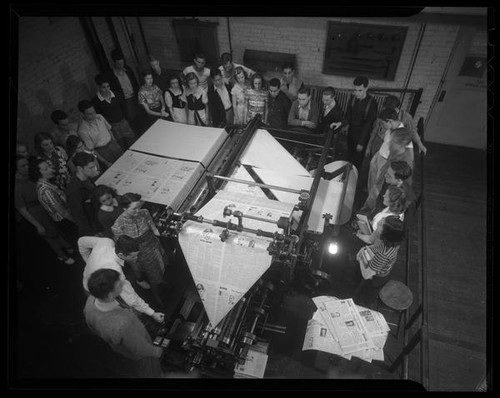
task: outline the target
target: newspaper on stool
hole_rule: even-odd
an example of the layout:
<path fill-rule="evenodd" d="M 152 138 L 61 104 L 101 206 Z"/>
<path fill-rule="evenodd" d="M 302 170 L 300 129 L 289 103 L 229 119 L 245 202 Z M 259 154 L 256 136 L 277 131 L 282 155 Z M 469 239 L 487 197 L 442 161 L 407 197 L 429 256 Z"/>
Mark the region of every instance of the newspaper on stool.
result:
<path fill-rule="evenodd" d="M 374 360 L 384 361 L 383 349 L 390 329 L 382 314 L 378 312 L 356 305 L 352 299 L 339 299 L 327 296 L 319 296 L 312 299 L 318 309 L 308 323 L 303 346 L 303 350 L 317 350 L 340 356 L 349 360 L 354 356 L 370 363 Z"/>

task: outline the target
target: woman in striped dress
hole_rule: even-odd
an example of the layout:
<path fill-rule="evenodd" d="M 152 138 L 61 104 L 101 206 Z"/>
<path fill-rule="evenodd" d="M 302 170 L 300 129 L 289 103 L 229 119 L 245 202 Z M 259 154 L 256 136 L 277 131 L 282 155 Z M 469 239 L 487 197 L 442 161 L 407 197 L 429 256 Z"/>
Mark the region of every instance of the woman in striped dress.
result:
<path fill-rule="evenodd" d="M 245 114 L 245 124 L 251 120 L 258 114 L 262 115 L 262 120 L 266 120 L 267 114 L 267 104 L 268 92 L 263 89 L 263 77 L 257 73 L 252 76 L 251 81 L 251 88 L 245 89 L 245 101 L 246 107 Z"/>
<path fill-rule="evenodd" d="M 361 274 L 363 279 L 354 294 L 355 300 L 359 304 L 368 303 L 374 298 L 375 291 L 380 288 L 388 282 L 391 270 L 397 259 L 400 245 L 404 237 L 404 225 L 400 218 L 396 215 L 391 215 L 382 219 L 380 228 L 381 232 L 379 238 L 371 245 L 362 247 L 356 257 L 359 263 Z"/>
<path fill-rule="evenodd" d="M 158 238 L 160 234 L 148 210 L 141 208 L 143 204 L 141 200 L 141 195 L 134 193 L 127 193 L 117 199 L 119 204 L 123 209 L 123 212 L 116 220 L 111 229 L 115 240 L 122 235 L 126 235 L 135 239 L 139 243 L 140 249 L 137 260 L 134 264 L 131 264 L 133 270 L 138 284 L 145 289 L 151 288 L 154 298 L 160 305 L 164 305 L 161 292 L 161 289 L 167 287 L 163 278 L 168 259 L 165 252 Z"/>

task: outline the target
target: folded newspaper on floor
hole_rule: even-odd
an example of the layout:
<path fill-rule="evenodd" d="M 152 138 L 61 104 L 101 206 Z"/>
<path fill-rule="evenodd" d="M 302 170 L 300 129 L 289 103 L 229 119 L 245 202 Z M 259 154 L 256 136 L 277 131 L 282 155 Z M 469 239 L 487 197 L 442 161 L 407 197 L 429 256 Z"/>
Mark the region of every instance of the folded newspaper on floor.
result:
<path fill-rule="evenodd" d="M 318 309 L 308 323 L 303 346 L 303 350 L 317 350 L 340 356 L 350 360 L 354 356 L 370 363 L 374 360 L 384 361 L 383 349 L 390 329 L 382 314 L 376 311 L 356 305 L 352 299 L 339 299 L 327 296 L 319 296 L 312 299 Z"/>

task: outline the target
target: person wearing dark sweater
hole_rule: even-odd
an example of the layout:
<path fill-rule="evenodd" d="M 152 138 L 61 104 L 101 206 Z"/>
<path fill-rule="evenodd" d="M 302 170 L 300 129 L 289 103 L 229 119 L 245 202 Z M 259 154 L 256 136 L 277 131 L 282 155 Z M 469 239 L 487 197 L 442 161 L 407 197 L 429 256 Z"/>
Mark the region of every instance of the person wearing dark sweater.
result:
<path fill-rule="evenodd" d="M 112 127 L 113 133 L 117 141 L 124 150 L 128 149 L 132 145 L 135 140 L 135 135 L 130 125 L 126 119 L 123 111 L 122 104 L 123 100 L 116 96 L 111 89 L 109 76 L 102 74 L 98 74 L 94 80 L 98 87 L 97 93 L 91 100 L 97 113 L 102 115 Z"/>
<path fill-rule="evenodd" d="M 81 152 L 74 155 L 73 162 L 76 168 L 76 173 L 70 180 L 65 190 L 68 208 L 74 218 L 78 228 L 78 236 L 83 236 L 94 235 L 101 229 L 98 224 L 93 205 L 91 200 L 93 191 L 95 186 L 91 179 L 97 176 L 98 172 L 94 156 L 85 152 Z"/>
<path fill-rule="evenodd" d="M 130 67 L 125 64 L 124 56 L 121 50 L 116 49 L 111 52 L 112 70 L 107 75 L 109 80 L 111 91 L 121 99 L 123 100 L 122 105 L 124 113 L 126 118 L 134 129 L 141 123 L 140 116 L 140 109 L 137 100 L 137 95 L 139 88 L 138 80 Z"/>
<path fill-rule="evenodd" d="M 377 116 L 377 103 L 375 99 L 367 93 L 369 81 L 365 76 L 355 77 L 353 83 L 354 91 L 351 99 L 348 104 L 346 116 L 348 124 L 347 137 L 348 155 L 349 159 L 357 168 L 360 172 L 363 161 L 365 150 L 367 146 L 372 128 Z"/>
<path fill-rule="evenodd" d="M 336 132 L 340 131 L 341 127 L 345 126 L 347 123 L 347 121 L 342 110 L 335 100 L 335 91 L 333 87 L 328 87 L 323 90 L 322 94 L 322 98 L 323 106 L 319 116 L 319 128 L 320 132 L 326 134 L 331 128 Z"/>
<path fill-rule="evenodd" d="M 232 87 L 232 83 L 225 84 L 223 80 L 222 74 L 219 69 L 215 68 L 211 70 L 211 82 L 208 86 L 208 98 L 210 117 L 213 127 L 225 127 L 228 123 L 232 123 L 234 118 L 232 103 L 232 97 L 231 93 Z"/>
<path fill-rule="evenodd" d="M 287 129 L 288 117 L 291 105 L 291 101 L 285 93 L 280 88 L 281 84 L 279 79 L 274 78 L 269 81 L 268 107 L 267 124 L 273 128 L 282 129 Z"/>

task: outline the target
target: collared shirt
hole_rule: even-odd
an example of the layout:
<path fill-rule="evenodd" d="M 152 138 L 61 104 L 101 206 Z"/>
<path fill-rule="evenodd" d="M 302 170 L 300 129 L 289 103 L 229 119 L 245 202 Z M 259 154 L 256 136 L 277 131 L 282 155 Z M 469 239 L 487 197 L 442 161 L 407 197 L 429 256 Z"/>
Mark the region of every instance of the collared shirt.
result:
<path fill-rule="evenodd" d="M 384 159 L 388 159 L 389 155 L 389 144 L 390 138 L 392 131 L 391 129 L 387 129 L 384 135 L 384 141 L 381 146 L 379 150 L 379 153 Z M 397 128 L 403 128 L 405 127 L 403 123 L 401 121 L 399 125 Z M 406 147 L 407 148 L 413 148 L 413 145 L 411 141 Z"/>
<path fill-rule="evenodd" d="M 283 129 L 287 128 L 288 115 L 291 107 L 291 102 L 289 98 L 281 90 L 276 97 L 271 96 L 271 94 L 268 95 L 268 104 L 269 108 L 267 121 L 270 126 L 276 128 Z"/>
<path fill-rule="evenodd" d="M 162 92 L 160 88 L 154 84 L 152 86 L 142 85 L 138 93 L 138 103 L 147 105 L 150 110 L 156 110 L 162 106 L 161 100 L 162 96 Z"/>
<path fill-rule="evenodd" d="M 133 97 L 134 92 L 132 84 L 130 80 L 125 71 L 123 71 L 123 74 L 119 74 L 115 68 L 113 72 L 117 78 L 123 91 L 125 100 L 130 98 Z"/>
<path fill-rule="evenodd" d="M 96 120 L 92 122 L 82 119 L 78 132 L 80 137 L 88 149 L 93 150 L 91 149 L 102 147 L 108 145 L 112 137 L 110 132 L 111 126 L 105 119 L 102 115 L 98 114 L 96 116 Z"/>
<path fill-rule="evenodd" d="M 204 67 L 203 71 L 199 72 L 194 69 L 194 66 L 190 65 L 190 66 L 186 67 L 183 71 L 184 76 L 191 72 L 195 73 L 198 77 L 199 82 L 199 86 L 205 90 L 205 92 L 208 88 L 208 79 L 210 76 L 210 69 L 205 67 Z"/>
<path fill-rule="evenodd" d="M 97 94 L 96 94 L 100 101 L 107 101 L 110 105 L 112 100 L 115 96 L 114 93 L 110 90 L 110 97 L 109 99 L 102 96 L 100 92 L 101 91 L 97 91 Z"/>
<path fill-rule="evenodd" d="M 303 86 L 303 82 L 296 76 L 293 76 L 291 82 L 289 83 L 285 83 L 283 78 L 280 78 L 280 90 L 284 92 L 289 98 L 292 101 L 296 100 L 298 96 L 298 90 Z"/>
<path fill-rule="evenodd" d="M 298 105 L 298 116 L 299 120 L 306 121 L 308 120 L 309 112 L 311 107 L 310 106 L 310 100 L 306 106 L 304 106 Z"/>
<path fill-rule="evenodd" d="M 215 87 L 216 90 L 221 99 L 222 102 L 225 110 L 229 110 L 232 106 L 228 91 L 225 85 L 224 84 L 220 87 Z"/>
<path fill-rule="evenodd" d="M 124 261 L 117 256 L 115 250 L 115 244 L 113 240 L 108 238 L 102 238 L 91 236 L 83 236 L 78 241 L 78 248 L 80 253 L 86 264 L 83 274 L 83 285 L 85 290 L 88 290 L 88 280 L 91 274 L 97 270 L 107 268 L 117 271 L 120 275 L 120 279 L 125 282 L 121 295 L 120 295 L 126 303 L 138 311 L 151 316 L 155 311 L 142 299 L 138 296 L 128 280 L 126 280 L 123 271 Z"/>

